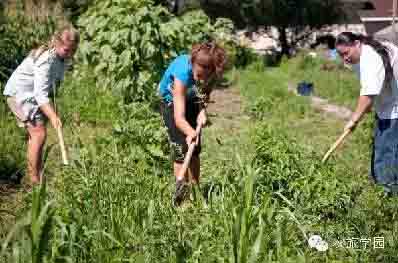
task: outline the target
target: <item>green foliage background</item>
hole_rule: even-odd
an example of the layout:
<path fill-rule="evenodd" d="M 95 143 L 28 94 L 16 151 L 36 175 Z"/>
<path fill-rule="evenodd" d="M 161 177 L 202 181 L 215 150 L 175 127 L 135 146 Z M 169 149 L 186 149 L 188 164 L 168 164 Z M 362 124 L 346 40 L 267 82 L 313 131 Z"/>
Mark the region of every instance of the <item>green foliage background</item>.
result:
<path fill-rule="evenodd" d="M 199 12 L 194 12 L 181 18 L 173 16 L 164 8 L 160 6 L 153 6 L 151 1 L 133 1 L 129 0 L 113 1 L 107 0 L 98 2 L 89 8 L 87 12 L 79 19 L 78 23 L 83 35 L 83 41 L 79 51 L 84 63 L 95 65 L 94 74 L 98 86 L 112 90 L 123 98 L 125 102 L 151 100 L 155 95 L 159 80 L 168 63 L 179 54 L 190 52 L 190 45 L 210 38 L 214 30 L 206 16 Z"/>
<path fill-rule="evenodd" d="M 0 34 L 1 38 L 0 45 L 0 83 L 4 83 L 6 81 L 13 71 L 30 51 L 32 49 L 47 41 L 49 37 L 55 29 L 55 21 L 51 20 L 44 22 L 35 21 L 18 14 L 21 16 L 13 16 L 5 18 L 4 22 L 0 24 Z"/>

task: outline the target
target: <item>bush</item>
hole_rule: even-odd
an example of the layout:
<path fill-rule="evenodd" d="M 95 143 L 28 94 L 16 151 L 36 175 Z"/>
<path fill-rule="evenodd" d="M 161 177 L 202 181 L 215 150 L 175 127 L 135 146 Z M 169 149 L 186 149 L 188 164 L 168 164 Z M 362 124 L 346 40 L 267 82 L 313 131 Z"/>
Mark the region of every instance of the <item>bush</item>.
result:
<path fill-rule="evenodd" d="M 55 21 L 51 19 L 43 22 L 40 22 L 29 19 L 20 14 L 21 15 L 5 17 L 5 23 L 0 25 L 0 83 L 5 83 L 13 71 L 29 52 L 31 49 L 36 47 L 47 40 L 54 30 L 55 28 Z"/>
<path fill-rule="evenodd" d="M 292 140 L 285 135 L 283 131 L 264 125 L 259 125 L 256 130 L 255 142 L 256 148 L 256 154 L 254 160 L 254 164 L 261 168 L 262 178 L 259 182 L 261 186 L 267 192 L 278 192 L 301 207 L 308 213 L 320 214 L 323 217 L 333 217 L 346 212 L 347 205 L 351 203 L 351 194 L 357 190 L 349 182 L 350 178 L 338 176 L 333 167 L 323 166 L 320 162 L 319 157 L 307 152 Z"/>
<path fill-rule="evenodd" d="M 70 19 L 74 22 L 78 19 L 81 14 L 85 12 L 93 1 L 94 0 L 64 0 L 63 3 L 63 7 L 65 10 L 65 12 Z"/>
<path fill-rule="evenodd" d="M 147 167 L 163 164 L 170 163 L 167 157 L 168 145 L 166 130 L 162 125 L 160 114 L 153 111 L 147 103 L 130 103 L 132 104 L 122 106 L 120 119 L 114 124 L 113 131 L 113 137 L 121 148 L 126 148 L 130 159 L 130 163 L 142 162 L 142 160 L 147 160 L 144 162 L 150 166 Z"/>
<path fill-rule="evenodd" d="M 236 48 L 236 52 L 235 65 L 239 68 L 245 67 L 246 66 L 257 60 L 259 55 L 255 53 L 252 49 L 245 47 L 241 46 L 237 46 Z"/>
<path fill-rule="evenodd" d="M 98 86 L 111 89 L 123 98 L 126 103 L 137 101 L 149 101 L 155 96 L 157 85 L 169 61 L 182 52 L 187 52 L 192 44 L 211 37 L 212 28 L 207 17 L 200 12 L 191 12 L 180 19 L 170 14 L 165 8 L 153 5 L 151 1 L 126 0 L 116 1 L 107 0 L 105 1 L 98 1 L 79 19 L 78 24 L 83 34 L 83 39 L 80 49 L 80 55 L 84 62 L 95 66 L 95 76 Z"/>

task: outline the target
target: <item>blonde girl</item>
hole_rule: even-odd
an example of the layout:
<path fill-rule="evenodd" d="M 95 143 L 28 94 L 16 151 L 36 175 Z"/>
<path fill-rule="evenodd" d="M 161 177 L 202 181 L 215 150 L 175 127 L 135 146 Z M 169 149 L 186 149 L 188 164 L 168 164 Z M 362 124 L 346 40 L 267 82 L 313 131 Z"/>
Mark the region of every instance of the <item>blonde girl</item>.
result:
<path fill-rule="evenodd" d="M 46 128 L 45 124 L 48 119 L 54 128 L 58 128 L 62 126 L 61 121 L 50 102 L 50 97 L 63 79 L 67 63 L 73 56 L 78 46 L 79 40 L 79 32 L 70 25 L 67 25 L 54 34 L 49 42 L 32 51 L 22 62 L 13 73 L 6 84 L 3 94 L 7 97 L 7 104 L 17 119 L 18 126 L 25 128 L 29 136 L 27 146 L 27 170 L 32 184 L 40 183 L 40 176 L 42 168 L 42 153 L 46 138 Z"/>

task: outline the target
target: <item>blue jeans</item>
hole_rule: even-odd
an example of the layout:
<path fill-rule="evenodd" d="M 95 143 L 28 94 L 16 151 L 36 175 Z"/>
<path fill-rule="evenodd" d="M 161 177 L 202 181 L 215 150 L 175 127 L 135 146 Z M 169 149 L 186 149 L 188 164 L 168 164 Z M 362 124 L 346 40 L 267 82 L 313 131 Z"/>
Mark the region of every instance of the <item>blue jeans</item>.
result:
<path fill-rule="evenodd" d="M 376 126 L 374 132 L 374 139 L 371 169 L 371 174 L 377 184 L 382 185 L 386 192 L 398 192 L 398 119 L 380 119 L 376 117 Z"/>

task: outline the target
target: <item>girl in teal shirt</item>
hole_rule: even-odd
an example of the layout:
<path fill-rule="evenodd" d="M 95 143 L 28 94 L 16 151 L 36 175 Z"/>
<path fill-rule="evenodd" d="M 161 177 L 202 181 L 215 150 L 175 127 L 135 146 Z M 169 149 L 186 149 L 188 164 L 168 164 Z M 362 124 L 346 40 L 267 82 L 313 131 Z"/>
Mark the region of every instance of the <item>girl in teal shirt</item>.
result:
<path fill-rule="evenodd" d="M 193 142 L 195 142 L 198 135 L 195 130 L 198 124 L 204 126 L 207 120 L 204 102 L 204 100 L 208 100 L 210 90 L 208 86 L 209 80 L 215 77 L 221 77 L 226 63 L 226 58 L 225 51 L 215 43 L 211 42 L 193 45 L 192 50 L 190 55 L 181 55 L 174 59 L 165 72 L 159 85 L 159 93 L 162 99 L 161 108 L 164 123 L 167 128 L 172 151 L 172 157 L 174 164 L 174 174 L 176 178 L 176 190 L 173 199 L 174 205 L 179 205 L 183 200 L 187 192 L 187 181 L 186 176 L 181 177 L 180 172 L 189 145 Z M 200 160 L 199 155 L 201 150 L 200 141 L 196 147 L 189 166 L 188 171 L 191 175 L 193 185 L 199 183 L 200 169 Z M 198 95 L 198 91 L 195 84 L 201 81 L 204 85 L 205 99 L 201 99 Z"/>

